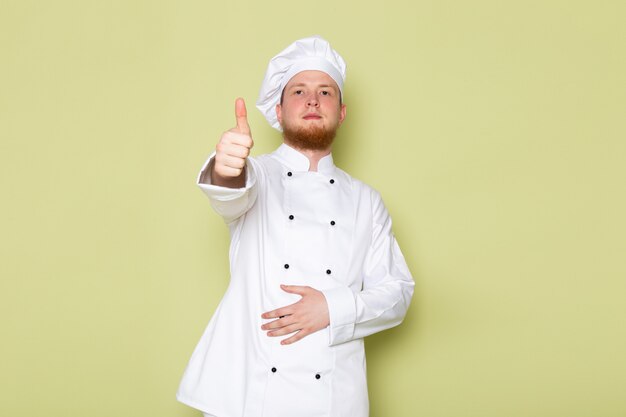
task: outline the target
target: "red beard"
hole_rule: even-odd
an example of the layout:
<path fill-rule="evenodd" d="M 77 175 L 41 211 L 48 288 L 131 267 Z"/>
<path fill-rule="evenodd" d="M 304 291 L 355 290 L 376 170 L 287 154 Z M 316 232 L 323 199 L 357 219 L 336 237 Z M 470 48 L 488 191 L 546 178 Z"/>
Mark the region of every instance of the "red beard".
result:
<path fill-rule="evenodd" d="M 283 135 L 285 142 L 299 149 L 316 150 L 325 150 L 329 148 L 333 141 L 336 135 L 337 127 L 331 129 L 327 129 L 323 127 L 317 127 L 313 126 L 306 128 L 299 128 L 293 129 L 289 126 L 285 125 L 283 127 Z"/>

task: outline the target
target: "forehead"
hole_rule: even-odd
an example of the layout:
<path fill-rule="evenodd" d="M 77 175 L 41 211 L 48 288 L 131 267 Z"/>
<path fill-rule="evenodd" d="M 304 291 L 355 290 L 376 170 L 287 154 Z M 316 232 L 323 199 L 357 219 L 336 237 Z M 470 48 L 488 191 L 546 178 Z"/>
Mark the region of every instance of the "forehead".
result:
<path fill-rule="evenodd" d="M 294 85 L 308 85 L 312 86 L 325 85 L 330 86 L 339 91 L 339 88 L 336 82 L 326 73 L 321 71 L 315 70 L 306 70 L 298 73 L 292 77 L 286 85 L 285 88 L 286 89 Z"/>

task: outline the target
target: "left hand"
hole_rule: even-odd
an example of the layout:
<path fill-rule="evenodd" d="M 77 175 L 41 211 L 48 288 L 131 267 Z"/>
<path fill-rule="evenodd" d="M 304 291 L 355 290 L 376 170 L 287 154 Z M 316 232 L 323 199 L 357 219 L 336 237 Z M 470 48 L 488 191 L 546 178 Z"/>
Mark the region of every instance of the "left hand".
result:
<path fill-rule="evenodd" d="M 262 314 L 262 318 L 267 319 L 277 318 L 277 319 L 262 325 L 262 330 L 269 330 L 267 335 L 271 337 L 281 336 L 296 332 L 293 336 L 281 341 L 283 345 L 293 343 L 301 339 L 310 334 L 327 327 L 330 323 L 327 302 L 322 292 L 308 286 L 281 285 L 281 289 L 289 293 L 300 295 L 302 298 L 296 303 L 271 311 Z"/>

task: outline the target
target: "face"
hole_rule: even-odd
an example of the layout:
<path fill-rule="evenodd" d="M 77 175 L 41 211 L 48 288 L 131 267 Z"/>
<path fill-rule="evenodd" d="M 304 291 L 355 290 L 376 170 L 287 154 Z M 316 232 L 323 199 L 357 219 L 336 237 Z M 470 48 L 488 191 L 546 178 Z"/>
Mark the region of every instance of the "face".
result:
<path fill-rule="evenodd" d="M 285 141 L 301 148 L 323 150 L 329 148 L 337 129 L 344 120 L 346 112 L 345 105 L 340 102 L 340 91 L 334 80 L 325 72 L 309 70 L 298 73 L 287 83 L 283 92 L 283 103 L 276 106 L 277 117 L 283 129 Z"/>

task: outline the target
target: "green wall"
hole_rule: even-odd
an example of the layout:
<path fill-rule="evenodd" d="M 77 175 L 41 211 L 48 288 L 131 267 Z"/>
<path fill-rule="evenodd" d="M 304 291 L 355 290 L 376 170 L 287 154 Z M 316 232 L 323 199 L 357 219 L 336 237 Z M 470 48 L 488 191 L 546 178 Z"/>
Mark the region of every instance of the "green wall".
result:
<path fill-rule="evenodd" d="M 626 102 L 626 7 L 622 1 L 386 1 L 370 4 L 358 1 L 277 2 L 247 1 L 7 1 L 0 2 L 0 416 L 191 417 L 200 413 L 174 401 L 176 388 L 190 354 L 228 284 L 228 231 L 195 185 L 195 176 L 222 131 L 234 126 L 233 101 L 239 95 L 247 99 L 256 155 L 274 150 L 281 140 L 253 107 L 268 59 L 297 38 L 317 34 L 326 37 L 348 62 L 346 93 L 348 116 L 334 148 L 337 165 L 380 190 L 394 219 L 395 231 L 416 280 L 416 294 L 404 325 L 367 339 L 372 417 L 613 417 L 626 415 L 626 303 L 625 218 Z"/>

